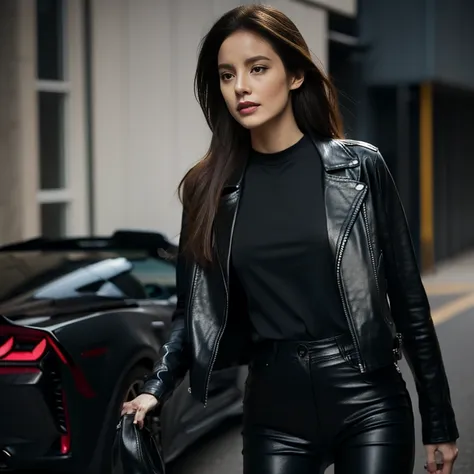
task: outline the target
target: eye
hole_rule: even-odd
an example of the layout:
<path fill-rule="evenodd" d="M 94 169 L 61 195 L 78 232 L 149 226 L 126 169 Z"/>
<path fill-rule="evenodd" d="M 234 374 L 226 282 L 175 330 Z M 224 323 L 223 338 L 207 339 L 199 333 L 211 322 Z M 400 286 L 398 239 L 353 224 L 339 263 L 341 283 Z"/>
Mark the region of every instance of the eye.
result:
<path fill-rule="evenodd" d="M 221 77 L 221 80 L 226 81 L 228 81 L 232 79 L 232 74 L 227 72 L 228 73 L 222 73 L 220 77 Z"/>
<path fill-rule="evenodd" d="M 265 70 L 269 69 L 267 67 L 263 66 L 255 66 L 252 68 L 252 72 L 255 72 L 257 74 L 262 74 Z"/>

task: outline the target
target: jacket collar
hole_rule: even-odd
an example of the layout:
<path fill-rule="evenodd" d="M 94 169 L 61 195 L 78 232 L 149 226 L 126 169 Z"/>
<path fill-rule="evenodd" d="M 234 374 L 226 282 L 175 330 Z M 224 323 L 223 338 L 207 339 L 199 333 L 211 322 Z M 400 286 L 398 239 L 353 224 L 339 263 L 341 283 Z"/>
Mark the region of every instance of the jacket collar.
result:
<path fill-rule="evenodd" d="M 359 164 L 359 160 L 355 154 L 345 145 L 344 140 L 336 139 L 319 138 L 315 136 L 310 136 L 313 143 L 320 156 L 323 165 L 326 172 L 333 172 L 338 170 L 357 167 Z M 234 188 L 239 188 L 242 182 L 244 176 L 247 163 L 245 162 L 233 170 L 225 185 L 225 189 Z"/>
<path fill-rule="evenodd" d="M 359 161 L 357 157 L 345 144 L 343 140 L 337 139 L 319 139 L 311 135 L 311 139 L 319 154 L 326 172 L 328 172 L 355 167 L 359 165 Z"/>

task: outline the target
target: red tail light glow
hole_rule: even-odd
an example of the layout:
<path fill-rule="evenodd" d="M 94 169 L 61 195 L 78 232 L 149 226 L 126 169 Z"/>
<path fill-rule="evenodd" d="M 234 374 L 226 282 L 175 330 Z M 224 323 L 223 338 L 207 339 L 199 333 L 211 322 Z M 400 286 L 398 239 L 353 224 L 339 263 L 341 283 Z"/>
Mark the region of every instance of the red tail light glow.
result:
<path fill-rule="evenodd" d="M 23 362 L 35 362 L 41 359 L 45 352 L 47 347 L 47 342 L 46 337 L 38 342 L 34 348 L 30 351 L 12 351 L 6 352 L 6 355 L 0 359 L 6 361 Z M 13 341 L 10 345 L 13 347 L 14 343 L 14 337 L 10 339 Z M 1 352 L 2 347 L 0 351 Z"/>
<path fill-rule="evenodd" d="M 61 347 L 52 335 L 42 330 L 28 327 L 17 326 L 13 325 L 0 325 L 0 369 L 0 375 L 35 373 L 39 374 L 48 368 L 48 355 L 54 352 L 58 359 L 70 372 L 74 381 L 77 392 L 87 398 L 93 398 L 95 394 L 81 369 L 67 353 L 63 351 Z M 58 447 L 62 455 L 66 455 L 71 452 L 71 427 L 65 389 L 61 383 L 58 388 L 61 392 L 62 401 L 61 405 L 64 417 L 64 427 L 61 434 Z M 58 381 L 61 377 L 58 370 Z"/>
<path fill-rule="evenodd" d="M 10 337 L 4 344 L 0 346 L 0 359 L 10 352 L 13 347 L 14 343 L 14 338 L 12 337 Z"/>
<path fill-rule="evenodd" d="M 47 333 L 33 328 L 17 326 L 0 326 L 0 336 L 7 333 L 8 339 L 0 345 L 0 363 L 7 362 L 11 364 L 17 363 L 22 364 L 29 363 L 36 367 L 49 350 L 47 349 L 52 349 L 61 362 L 67 366 L 73 375 L 78 392 L 85 397 L 91 398 L 96 395 L 88 383 L 81 369 L 71 360 L 67 359 L 65 355 L 53 337 Z"/>

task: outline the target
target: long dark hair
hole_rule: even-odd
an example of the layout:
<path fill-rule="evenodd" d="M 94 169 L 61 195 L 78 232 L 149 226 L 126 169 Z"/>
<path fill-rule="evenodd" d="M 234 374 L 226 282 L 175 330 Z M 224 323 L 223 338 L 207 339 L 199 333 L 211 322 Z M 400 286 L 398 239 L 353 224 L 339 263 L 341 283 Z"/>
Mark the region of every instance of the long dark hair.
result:
<path fill-rule="evenodd" d="M 293 74 L 305 73 L 302 86 L 291 92 L 292 105 L 297 125 L 303 133 L 308 133 L 324 138 L 341 138 L 342 128 L 335 89 L 328 78 L 313 61 L 308 46 L 294 23 L 284 14 L 273 7 L 262 5 L 248 5 L 235 8 L 223 15 L 214 25 L 202 40 L 195 77 L 195 93 L 212 133 L 211 145 L 205 155 L 184 177 L 178 186 L 180 198 L 187 216 L 185 251 L 190 257 L 202 265 L 212 261 L 212 232 L 214 219 L 224 185 L 234 169 L 247 155 L 250 145 L 250 133 L 231 116 L 221 93 L 217 66 L 218 52 L 225 39 L 238 30 L 252 31 L 268 41 L 280 57 L 287 71 Z"/>

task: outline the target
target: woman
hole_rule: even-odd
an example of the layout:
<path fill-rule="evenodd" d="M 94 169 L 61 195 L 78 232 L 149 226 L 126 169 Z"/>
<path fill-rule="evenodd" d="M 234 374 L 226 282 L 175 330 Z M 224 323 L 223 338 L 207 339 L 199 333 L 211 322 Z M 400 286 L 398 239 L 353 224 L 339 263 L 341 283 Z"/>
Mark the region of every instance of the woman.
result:
<path fill-rule="evenodd" d="M 190 369 L 191 394 L 206 405 L 210 374 L 217 368 L 250 362 L 244 401 L 243 453 L 245 474 L 319 474 L 334 462 L 337 474 L 410 474 L 414 464 L 414 436 L 412 404 L 397 365 L 402 342 L 417 381 L 429 473 L 449 474 L 457 454 L 456 441 L 458 435 L 440 349 L 414 255 L 405 217 L 392 178 L 377 148 L 367 144 L 343 139 L 333 86 L 312 61 L 308 47 L 293 22 L 273 7 L 253 5 L 235 8 L 216 22 L 202 43 L 196 74 L 197 96 L 213 135 L 208 153 L 184 178 L 180 186 L 184 209 L 177 272 L 178 299 L 171 336 L 161 351 L 161 358 L 137 399 L 124 404 L 123 413 L 136 413 L 135 420 L 141 426 L 146 413 L 165 402 Z"/>

